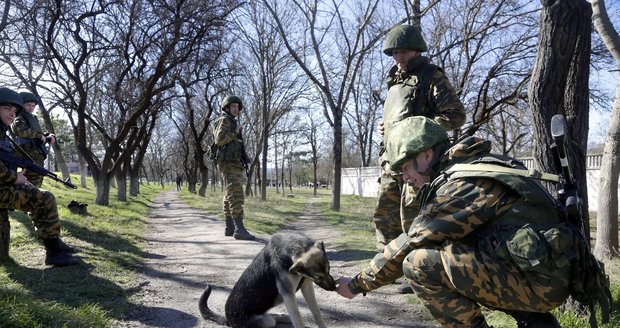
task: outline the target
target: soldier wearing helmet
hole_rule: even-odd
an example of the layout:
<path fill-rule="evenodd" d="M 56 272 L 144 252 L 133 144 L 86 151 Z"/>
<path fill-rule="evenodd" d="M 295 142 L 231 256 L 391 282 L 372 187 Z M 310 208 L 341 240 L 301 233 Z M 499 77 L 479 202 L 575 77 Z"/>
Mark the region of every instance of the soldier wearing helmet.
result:
<path fill-rule="evenodd" d="M 56 140 L 55 134 L 44 133 L 37 116 L 33 114 L 37 105 L 39 104 L 39 100 L 32 92 L 20 92 L 23 102 L 24 110 L 19 113 L 15 119 L 11 127 L 16 137 L 16 141 L 27 155 L 26 159 L 30 160 L 43 167 L 48 151 L 45 144 L 54 144 Z M 27 171 L 26 176 L 31 183 L 38 188 L 42 187 L 43 176 L 36 173 Z"/>
<path fill-rule="evenodd" d="M 490 153 L 491 142 L 473 137 L 467 137 L 450 146 L 445 129 L 431 119 L 420 116 L 407 118 L 393 125 L 386 145 L 393 170 L 401 171 L 405 182 L 420 188 L 420 209 L 407 233 L 402 233 L 373 258 L 369 266 L 352 278 L 340 277 L 338 293 L 347 298 L 379 288 L 404 275 L 408 278 L 415 293 L 439 323 L 445 327 L 488 327 L 480 306 L 504 311 L 516 319 L 519 327 L 561 327 L 549 311 L 561 305 L 570 293 L 573 243 L 560 241 L 572 241 L 579 232 L 567 229 L 554 197 L 548 191 L 530 171 L 515 159 Z"/>
<path fill-rule="evenodd" d="M 12 163 L 6 160 L 0 160 L 0 209 L 16 209 L 30 213 L 30 217 L 35 227 L 37 237 L 42 240 L 46 250 L 45 263 L 49 265 L 62 266 L 72 265 L 82 263 L 79 259 L 71 254 L 72 248 L 63 243 L 60 237 L 60 226 L 56 201 L 54 195 L 47 191 L 43 191 L 34 186 L 22 172 L 17 172 L 17 167 Z M 21 95 L 9 88 L 0 88 L 0 152 L 5 156 L 16 157 L 14 145 L 7 134 L 12 123 L 18 112 L 23 111 L 23 101 Z"/>
<path fill-rule="evenodd" d="M 428 49 L 419 27 L 408 25 L 399 25 L 390 30 L 385 41 L 383 52 L 394 59 L 394 66 L 389 70 L 386 82 L 388 90 L 384 105 L 383 119 L 379 126 L 379 133 L 384 137 L 383 145 L 386 141 L 385 136 L 389 133 L 395 123 L 412 116 L 424 116 L 433 119 L 447 131 L 459 128 L 465 122 L 465 110 L 454 89 L 443 72 L 438 66 L 431 64 L 429 58 L 421 55 Z M 378 200 L 373 215 L 378 249 L 382 250 L 385 245 L 402 233 L 407 231 L 419 207 L 415 201 L 416 188 L 405 186 L 401 176 L 394 173 L 388 160 L 388 151 L 383 146 L 379 160 L 382 169 L 380 179 Z M 412 293 L 411 288 L 404 282 L 398 291 L 402 293 Z"/>
<path fill-rule="evenodd" d="M 226 220 L 225 236 L 232 236 L 237 239 L 246 240 L 252 240 L 256 238 L 248 232 L 243 223 L 244 217 L 244 198 L 243 185 L 245 178 L 245 166 L 249 163 L 243 142 L 241 132 L 241 128 L 236 119 L 243 108 L 242 100 L 237 96 L 233 95 L 229 95 L 222 100 L 221 107 L 222 113 L 214 123 L 214 146 L 212 146 L 212 156 L 222 177 L 225 188 L 223 200 L 223 208 Z"/>

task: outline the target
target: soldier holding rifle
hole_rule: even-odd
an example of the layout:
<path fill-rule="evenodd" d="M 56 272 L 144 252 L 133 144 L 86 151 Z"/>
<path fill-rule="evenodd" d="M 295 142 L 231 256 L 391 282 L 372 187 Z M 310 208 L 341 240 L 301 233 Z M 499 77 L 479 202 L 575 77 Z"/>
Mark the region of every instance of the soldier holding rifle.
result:
<path fill-rule="evenodd" d="M 216 120 L 214 124 L 214 147 L 212 156 L 222 177 L 225 189 L 223 200 L 223 208 L 226 220 L 225 235 L 232 236 L 237 239 L 246 240 L 253 240 L 256 238 L 247 231 L 243 224 L 244 216 L 244 195 L 243 188 L 245 168 L 247 164 L 247 157 L 241 136 L 241 128 L 236 119 L 243 108 L 242 100 L 238 96 L 230 95 L 223 99 L 221 106 L 222 113 Z"/>
<path fill-rule="evenodd" d="M 42 240 L 46 250 L 45 264 L 59 266 L 75 265 L 82 262 L 79 258 L 70 253 L 74 250 L 63 243 L 60 238 L 60 224 L 55 196 L 48 191 L 40 190 L 32 184 L 22 172 L 17 172 L 17 167 L 14 163 L 24 162 L 14 155 L 15 149 L 14 141 L 10 140 L 8 134 L 10 126 L 18 113 L 24 109 L 21 95 L 14 91 L 7 88 L 0 88 L 0 151 L 9 160 L 0 160 L 0 208 L 11 209 L 16 209 L 30 213 L 30 217 L 35 227 L 37 237 Z"/>

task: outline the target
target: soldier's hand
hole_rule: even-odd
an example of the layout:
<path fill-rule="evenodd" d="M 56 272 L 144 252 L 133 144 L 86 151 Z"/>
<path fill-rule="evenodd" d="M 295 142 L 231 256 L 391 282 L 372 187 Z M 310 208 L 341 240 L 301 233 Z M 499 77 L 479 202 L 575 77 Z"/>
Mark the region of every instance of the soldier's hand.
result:
<path fill-rule="evenodd" d="M 384 135 L 384 124 L 381 120 L 381 122 L 379 122 L 378 126 L 378 130 L 379 134 L 383 137 Z"/>
<path fill-rule="evenodd" d="M 19 185 L 26 184 L 30 184 L 30 183 L 24 174 L 25 170 L 23 170 L 17 173 L 17 180 L 16 178 L 15 184 Z"/>
<path fill-rule="evenodd" d="M 352 293 L 348 286 L 349 282 L 353 279 L 351 277 L 341 276 L 336 281 L 337 287 L 336 292 L 340 295 L 346 298 L 351 299 L 356 298 L 357 294 Z"/>
<path fill-rule="evenodd" d="M 51 144 L 55 144 L 56 142 L 56 136 L 53 134 L 48 134 L 50 135 L 46 136 L 46 142 L 50 143 Z"/>

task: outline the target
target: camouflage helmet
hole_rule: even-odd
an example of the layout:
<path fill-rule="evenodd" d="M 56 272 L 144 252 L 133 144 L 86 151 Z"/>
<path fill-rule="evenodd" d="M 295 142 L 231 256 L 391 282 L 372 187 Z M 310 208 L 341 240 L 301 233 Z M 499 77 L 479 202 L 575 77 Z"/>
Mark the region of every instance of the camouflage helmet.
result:
<path fill-rule="evenodd" d="M 221 103 L 221 110 L 225 111 L 231 103 L 238 103 L 239 105 L 239 110 L 242 110 L 243 108 L 243 104 L 241 98 L 235 95 L 229 95 L 224 98 Z"/>
<path fill-rule="evenodd" d="M 14 91 L 8 88 L 4 87 L 0 88 L 0 104 L 8 104 L 13 105 L 17 107 L 17 112 L 19 113 L 22 109 L 23 111 L 23 100 L 21 95 Z"/>
<path fill-rule="evenodd" d="M 446 141 L 449 139 L 447 132 L 438 124 L 433 120 L 429 118 L 421 116 L 414 116 L 395 123 L 390 132 L 386 137 L 386 150 L 391 168 L 400 172 L 400 167 L 408 160 L 412 158 L 419 153 L 436 145 Z"/>
<path fill-rule="evenodd" d="M 421 28 L 411 25 L 398 25 L 388 32 L 383 51 L 386 55 L 391 56 L 394 49 L 407 49 L 422 52 L 429 51 L 421 32 Z"/>
<path fill-rule="evenodd" d="M 39 102 L 39 100 L 33 93 L 29 92 L 20 92 L 19 94 L 21 95 L 24 104 L 30 102 L 35 102 L 37 105 Z"/>

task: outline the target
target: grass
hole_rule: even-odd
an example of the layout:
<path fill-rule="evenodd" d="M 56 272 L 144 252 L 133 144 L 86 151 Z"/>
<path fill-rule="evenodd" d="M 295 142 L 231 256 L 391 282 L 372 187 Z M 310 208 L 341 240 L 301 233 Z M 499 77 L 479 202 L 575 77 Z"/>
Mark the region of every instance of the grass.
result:
<path fill-rule="evenodd" d="M 93 205 L 94 189 L 91 180 L 86 188 L 71 190 L 45 179 L 43 188 L 51 191 L 56 195 L 62 228 L 62 237 L 67 243 L 80 249 L 79 255 L 88 265 L 58 268 L 44 266 L 44 248 L 35 238 L 31 220 L 22 212 L 11 212 L 11 243 L 10 254 L 12 261 L 0 267 L 0 327 L 107 327 L 113 319 L 120 319 L 133 305 L 128 300 L 127 290 L 132 286 L 132 276 L 143 255 L 143 238 L 147 222 L 146 216 L 153 197 L 161 191 L 160 185 L 142 186 L 140 195 L 125 202 L 113 201 L 115 189 L 111 194 L 110 207 Z M 89 216 L 81 216 L 70 212 L 65 206 L 72 200 L 88 204 Z"/>
<path fill-rule="evenodd" d="M 90 181 L 88 187 L 70 190 L 47 180 L 43 187 L 55 193 L 59 206 L 64 240 L 80 249 L 79 255 L 89 265 L 63 268 L 45 267 L 43 247 L 35 240 L 31 222 L 25 214 L 16 211 L 11 214 L 11 253 L 12 262 L 0 265 L 0 327 L 110 327 L 135 307 L 131 297 L 136 288 L 132 278 L 144 254 L 144 237 L 147 221 L 146 217 L 153 199 L 162 189 L 160 185 L 142 185 L 140 195 L 125 202 L 114 201 L 116 189 L 111 192 L 110 207 L 92 205 L 94 189 Z M 328 223 L 344 234 L 338 245 L 326 245 L 340 248 L 339 255 L 355 262 L 359 269 L 375 254 L 375 241 L 371 218 L 375 203 L 374 199 L 342 195 L 340 211 L 330 210 L 331 190 L 320 189 L 316 198 L 310 189 L 295 189 L 292 196 L 287 189 L 284 196 L 269 188 L 267 201 L 262 201 L 257 197 L 247 197 L 246 202 L 245 224 L 252 231 L 271 234 L 294 222 L 296 216 L 312 205 Z M 200 197 L 184 189 L 180 194 L 187 203 L 223 220 L 221 207 L 222 191 L 207 191 L 206 197 Z M 611 277 L 615 302 L 611 323 L 600 327 L 620 327 L 620 259 L 606 263 L 606 268 Z M 588 327 L 587 317 L 557 310 L 554 312 L 565 328 Z M 489 323 L 495 327 L 516 327 L 514 320 L 499 311 L 484 311 Z M 73 215 L 65 206 L 72 200 L 87 203 L 89 216 Z M 406 310 L 418 312 L 423 320 L 433 320 L 415 295 L 409 297 L 410 307 Z M 174 187 L 168 184 L 166 190 Z"/>

